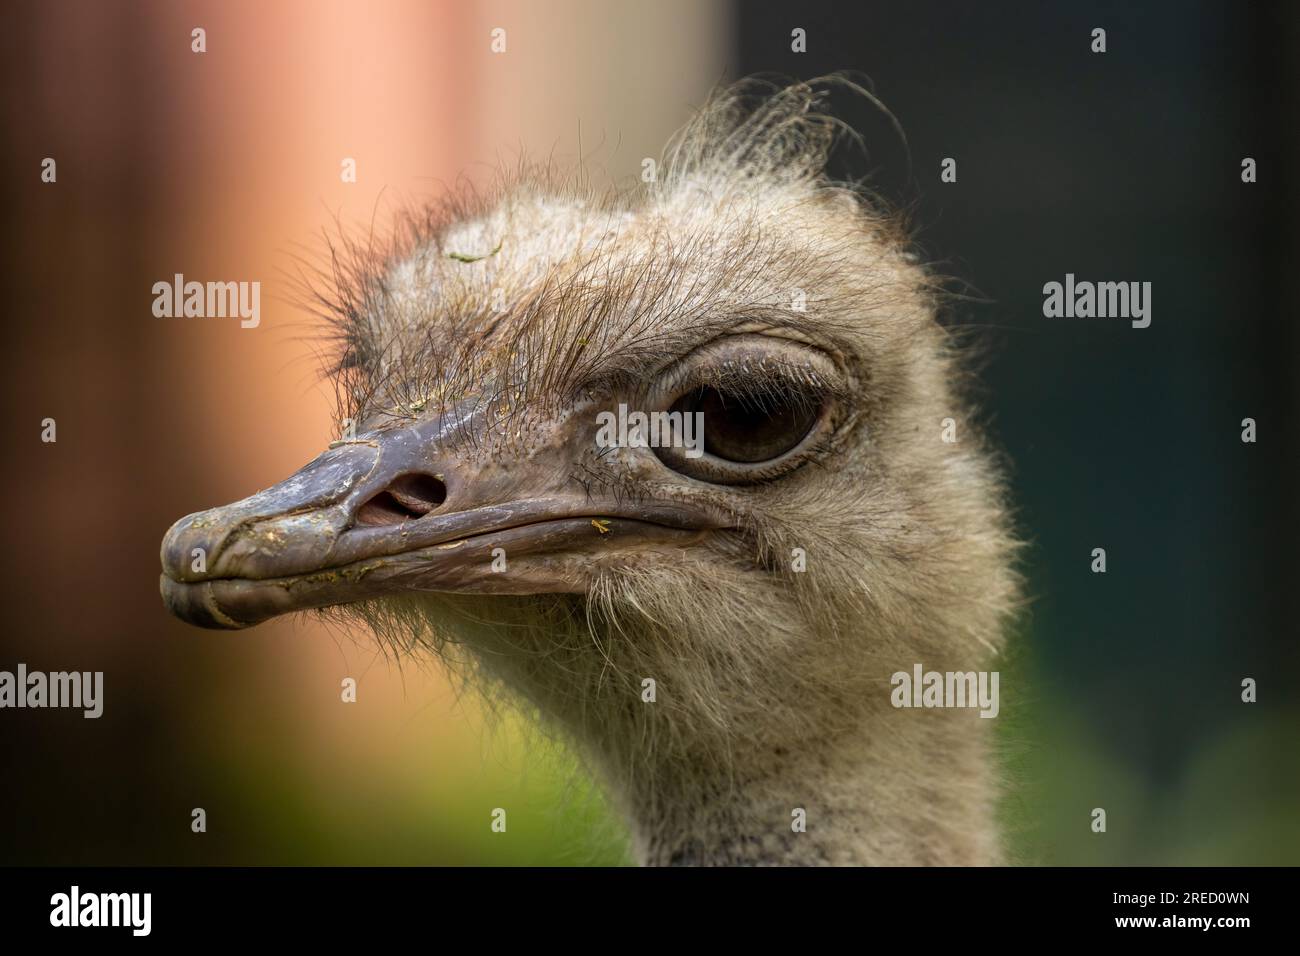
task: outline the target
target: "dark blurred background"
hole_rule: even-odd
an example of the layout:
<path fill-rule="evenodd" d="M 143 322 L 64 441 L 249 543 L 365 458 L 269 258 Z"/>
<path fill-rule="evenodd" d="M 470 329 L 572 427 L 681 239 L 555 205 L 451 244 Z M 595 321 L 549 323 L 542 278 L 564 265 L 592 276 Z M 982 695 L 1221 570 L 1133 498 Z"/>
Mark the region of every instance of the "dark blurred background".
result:
<path fill-rule="evenodd" d="M 1206 864 L 1300 863 L 1300 663 L 1290 597 L 1297 580 L 1297 314 L 1285 286 L 1296 266 L 1299 7 L 1287 4 L 789 3 L 480 3 L 57 3 L 9 5 L 0 34 L 5 143 L 0 165 L 10 377 L 3 382 L 6 516 L 0 668 L 105 670 L 105 717 L 92 722 L 71 711 L 0 711 L 0 863 L 619 863 L 623 838 L 563 752 L 535 747 L 514 724 L 492 725 L 431 666 L 385 661 L 365 638 L 300 620 L 230 635 L 194 631 L 167 617 L 156 594 L 158 540 L 175 517 L 262 488 L 312 457 L 329 438 L 328 395 L 314 380 L 305 315 L 290 303 L 282 274 L 331 221 L 382 218 L 387 196 L 432 197 L 459 173 L 520 149 L 567 156 L 600 140 L 609 175 L 631 177 L 716 82 L 759 71 L 802 77 L 860 70 L 899 123 L 855 100 L 840 105 L 870 154 L 837 155 L 837 165 L 910 210 L 924 254 L 971 288 L 944 316 L 983 343 L 986 411 L 1012 466 L 1033 605 L 1003 667 L 1000 733 L 1009 789 L 1004 811 L 1016 858 L 1031 863 Z M 153 318 L 150 286 L 173 275 L 263 281 L 262 327 Z M 1070 272 L 1081 279 L 1152 282 L 1152 324 L 1042 317 L 1042 286 Z M 512 806 L 510 841 L 492 838 L 484 807 Z M 510 53 L 491 56 L 488 32 L 506 27 Z M 359 679 L 358 704 L 338 703 L 342 677 Z M 358 158 L 359 183 L 339 183 L 343 156 Z M 208 833 L 190 833 L 190 808 L 208 810 Z M 1107 808 L 1108 833 L 1089 832 L 1091 808 Z M 190 52 L 192 27 L 207 28 L 209 53 Z M 1241 678 L 1258 680 L 1259 703 L 1240 702 Z M 39 181 L 43 157 L 58 159 L 58 184 Z M 40 421 L 58 420 L 58 444 L 40 443 Z M 957 159 L 958 182 L 939 182 L 942 158 Z M 1258 183 L 1241 183 L 1241 159 L 1258 161 Z M 1258 421 L 1258 443 L 1240 442 L 1244 417 Z M 1089 571 L 1095 547 L 1107 549 L 1107 574 Z M 1090 52 L 1093 28 L 1106 29 L 1107 53 Z M 790 51 L 794 28 L 806 30 L 807 53 Z"/>
<path fill-rule="evenodd" d="M 846 67 L 864 70 L 908 137 L 905 146 L 881 112 L 846 101 L 848 120 L 866 135 L 876 189 L 910 209 L 925 253 L 987 301 L 954 305 L 947 320 L 976 328 L 989 358 L 984 377 L 994 429 L 1014 464 L 1013 482 L 1023 528 L 1033 544 L 1026 565 L 1034 605 L 1016 660 L 1034 677 L 1002 728 L 1012 762 L 1022 775 L 1007 809 L 1027 858 L 1059 862 L 1170 863 L 1300 862 L 1300 678 L 1292 594 L 1298 578 L 1297 311 L 1290 285 L 1299 259 L 1296 120 L 1300 113 L 1300 8 L 1293 4 L 1168 3 L 743 4 L 739 5 L 740 71 L 777 71 L 805 76 Z M 1145 330 L 1116 319 L 1044 319 L 1042 286 L 1069 272 L 1079 279 L 1151 281 L 1154 319 Z M 1082 824 L 1097 805 L 1108 809 L 1108 834 L 1098 839 Z M 1240 702 L 1243 677 L 1259 681 L 1259 703 Z M 793 27 L 807 29 L 808 53 L 789 52 Z M 1257 420 L 1260 440 L 1243 445 L 1241 419 Z M 944 157 L 957 159 L 957 183 L 939 182 Z M 1091 551 L 1106 548 L 1108 573 L 1091 573 Z M 1258 182 L 1241 182 L 1242 158 L 1258 161 Z M 1091 52 L 1091 32 L 1106 29 L 1107 53 Z"/>

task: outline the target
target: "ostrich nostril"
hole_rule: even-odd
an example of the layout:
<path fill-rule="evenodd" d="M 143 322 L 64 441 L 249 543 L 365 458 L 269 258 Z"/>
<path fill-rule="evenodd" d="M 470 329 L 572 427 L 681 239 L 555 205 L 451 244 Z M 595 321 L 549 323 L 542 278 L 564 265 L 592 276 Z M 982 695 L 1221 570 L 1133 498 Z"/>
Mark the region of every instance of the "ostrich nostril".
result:
<path fill-rule="evenodd" d="M 438 477 L 422 474 L 409 474 L 398 477 L 385 489 L 363 504 L 356 513 L 355 524 L 359 526 L 375 526 L 399 524 L 405 521 L 417 519 L 433 511 L 445 501 L 447 492 L 445 483 Z"/>

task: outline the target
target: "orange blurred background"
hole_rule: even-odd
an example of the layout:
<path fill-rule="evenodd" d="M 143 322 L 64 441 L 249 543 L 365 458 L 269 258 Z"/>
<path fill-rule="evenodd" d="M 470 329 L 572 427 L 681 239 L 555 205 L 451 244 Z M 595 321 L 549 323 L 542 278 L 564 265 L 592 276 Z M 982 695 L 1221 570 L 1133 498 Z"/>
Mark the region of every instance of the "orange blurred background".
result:
<path fill-rule="evenodd" d="M 5 490 L 11 546 L 4 549 L 5 668 L 105 671 L 105 716 L 93 722 L 72 711 L 9 711 L 1 748 L 11 811 L 0 849 L 5 862 L 110 863 L 226 862 L 269 863 L 621 862 L 623 841 L 564 754 L 523 743 L 517 726 L 489 726 L 472 698 L 459 700 L 436 665 L 384 660 L 370 639 L 297 618 L 234 634 L 203 633 L 168 617 L 158 597 L 158 543 L 178 516 L 256 492 L 313 458 L 331 438 L 332 393 L 317 377 L 311 318 L 292 302 L 295 255 L 318 253 L 333 222 L 381 227 L 399 203 L 435 196 L 463 172 L 477 179 L 523 152 L 565 160 L 589 152 L 592 172 L 631 177 L 726 74 L 729 7 L 718 3 L 603 4 L 596 2 L 146 2 L 115 4 L 61 0 L 20 5 L 4 13 L 6 259 L 12 373 L 5 378 Z M 244 330 L 237 319 L 154 318 L 152 285 L 178 273 L 189 279 L 262 282 L 261 325 Z M 510 839 L 489 833 L 489 813 L 510 808 Z M 340 703 L 342 678 L 357 678 L 358 703 Z M 192 808 L 207 810 L 207 834 L 191 834 Z M 41 443 L 41 421 L 56 419 L 58 443 Z M 43 158 L 57 160 L 57 183 L 40 182 Z M 191 51 L 193 28 L 206 30 L 206 53 Z M 343 159 L 356 159 L 357 182 L 342 182 Z M 494 28 L 506 30 L 506 52 L 490 50 Z"/>

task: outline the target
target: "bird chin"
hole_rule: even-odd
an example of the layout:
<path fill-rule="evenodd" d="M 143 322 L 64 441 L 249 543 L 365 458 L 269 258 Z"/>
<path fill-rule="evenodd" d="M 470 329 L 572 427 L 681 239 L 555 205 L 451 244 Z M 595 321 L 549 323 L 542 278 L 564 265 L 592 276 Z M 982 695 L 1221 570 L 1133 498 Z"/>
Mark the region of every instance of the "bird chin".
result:
<path fill-rule="evenodd" d="M 191 625 L 215 629 L 242 629 L 291 612 L 357 603 L 375 598 L 417 592 L 514 595 L 585 593 L 602 568 L 642 562 L 651 552 L 667 558 L 700 539 L 705 532 L 622 518 L 569 518 L 537 522 L 488 534 L 470 536 L 411 551 L 359 560 L 345 565 L 276 577 L 253 578 L 219 577 L 181 582 L 165 572 L 160 579 L 160 592 L 168 611 Z"/>

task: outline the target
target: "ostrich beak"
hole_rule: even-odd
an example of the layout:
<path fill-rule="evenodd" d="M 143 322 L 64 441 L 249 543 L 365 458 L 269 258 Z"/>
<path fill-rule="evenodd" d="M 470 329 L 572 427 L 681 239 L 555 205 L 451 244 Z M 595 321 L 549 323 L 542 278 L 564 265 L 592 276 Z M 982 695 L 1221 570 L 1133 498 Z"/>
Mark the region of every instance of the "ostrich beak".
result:
<path fill-rule="evenodd" d="M 522 594 L 584 592 L 595 569 L 650 550 L 682 548 L 719 524 L 700 511 L 677 503 L 630 502 L 589 495 L 569 476 L 592 441 L 591 417 L 574 413 L 513 460 L 490 455 L 445 440 L 458 423 L 443 418 L 368 434 L 333 446 L 289 478 L 240 502 L 186 516 L 174 524 L 163 539 L 160 590 L 168 610 L 194 626 L 239 629 L 288 612 L 341 604 L 410 591 Z"/>

